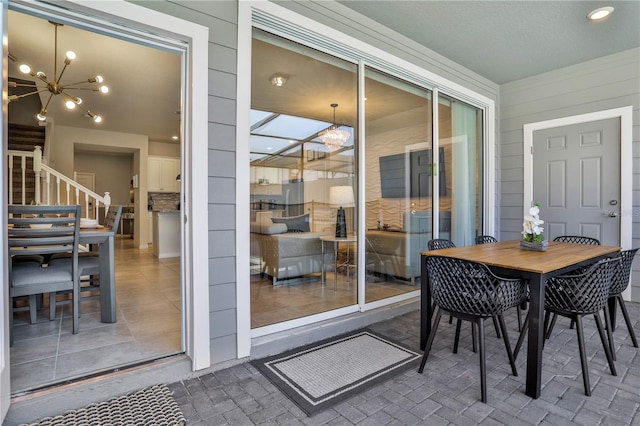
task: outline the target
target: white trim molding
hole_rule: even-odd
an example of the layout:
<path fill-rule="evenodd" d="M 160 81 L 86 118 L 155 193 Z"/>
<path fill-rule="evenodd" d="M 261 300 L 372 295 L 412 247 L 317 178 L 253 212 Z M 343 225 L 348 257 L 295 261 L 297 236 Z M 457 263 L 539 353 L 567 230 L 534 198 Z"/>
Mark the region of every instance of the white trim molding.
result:
<path fill-rule="evenodd" d="M 238 5 L 237 118 L 237 148 L 236 167 L 237 173 L 236 200 L 238 206 L 248 205 L 250 197 L 247 178 L 249 174 L 249 113 L 251 106 L 250 72 L 251 68 L 251 30 L 254 26 L 358 65 L 361 72 L 365 65 L 420 86 L 435 93 L 442 93 L 484 110 L 485 178 L 484 186 L 486 215 L 485 224 L 492 231 L 495 225 L 495 196 L 497 185 L 495 181 L 495 101 L 473 90 L 361 40 L 269 1 L 239 1 Z M 326 319 L 395 303 L 418 295 L 413 292 L 401 297 L 367 304 L 364 297 L 364 274 L 359 274 L 358 281 L 359 294 L 357 304 L 347 308 L 324 312 L 320 316 L 307 317 L 254 330 L 250 328 L 251 309 L 250 305 L 249 260 L 249 248 L 248 213 L 239 207 L 236 211 L 237 285 L 237 340 L 238 358 L 249 356 L 251 349 L 251 337 L 257 337 Z M 359 244 L 359 263 L 364 264 L 363 239 Z M 364 138 L 363 113 L 361 109 L 359 134 Z M 359 220 L 361 236 L 365 221 Z M 364 199 L 364 194 L 358 194 L 360 204 Z M 358 84 L 362 86 L 364 80 L 361 76 Z M 363 181 L 360 176 L 360 188 Z"/>
<path fill-rule="evenodd" d="M 183 71 L 182 93 L 184 105 L 182 134 L 183 146 L 182 158 L 184 166 L 181 171 L 183 196 L 181 202 L 183 226 L 182 239 L 182 256 L 183 262 L 182 281 L 184 313 L 184 335 L 186 354 L 191 358 L 193 371 L 209 367 L 211 363 L 209 319 L 209 284 L 208 233 L 202 231 L 208 229 L 208 199 L 201 194 L 208 194 L 208 51 L 209 29 L 198 24 L 162 13 L 122 0 L 101 1 L 69 0 L 50 4 L 23 0 L 15 0 L 10 3 L 18 10 L 29 11 L 44 17 L 55 16 L 70 20 L 86 28 L 97 28 L 115 37 L 124 37 L 175 50 L 183 55 Z"/>

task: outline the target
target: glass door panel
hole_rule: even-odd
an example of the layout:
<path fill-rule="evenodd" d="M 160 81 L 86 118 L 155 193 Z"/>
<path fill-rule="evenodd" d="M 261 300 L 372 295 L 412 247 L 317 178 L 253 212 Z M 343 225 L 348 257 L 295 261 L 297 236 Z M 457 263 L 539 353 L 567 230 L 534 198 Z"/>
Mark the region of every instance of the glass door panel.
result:
<path fill-rule="evenodd" d="M 439 237 L 450 239 L 458 246 L 471 245 L 475 243 L 475 237 L 481 233 L 483 208 L 482 204 L 483 196 L 483 113 L 481 109 L 440 94 L 439 101 L 439 181 L 440 190 L 439 203 Z"/>
<path fill-rule="evenodd" d="M 250 146 L 250 213 L 251 327 L 256 328 L 357 304 L 357 203 L 355 147 L 357 123 L 357 65 L 254 28 L 252 44 L 252 100 Z M 337 228 L 344 232 L 341 237 L 336 237 Z"/>
<path fill-rule="evenodd" d="M 365 136 L 366 140 L 365 201 L 366 240 L 364 245 L 366 264 L 362 266 L 366 273 L 365 286 L 365 302 L 371 302 L 419 289 L 420 265 L 420 252 L 427 249 L 427 243 L 432 237 L 432 165 L 433 161 L 432 126 L 432 92 L 366 67 L 365 74 Z"/>

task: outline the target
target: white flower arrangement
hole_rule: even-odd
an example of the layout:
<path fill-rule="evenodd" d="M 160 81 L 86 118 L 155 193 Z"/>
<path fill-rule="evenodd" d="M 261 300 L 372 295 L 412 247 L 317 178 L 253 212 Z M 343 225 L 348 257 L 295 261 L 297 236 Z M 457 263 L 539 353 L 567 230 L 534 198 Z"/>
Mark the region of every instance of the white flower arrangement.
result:
<path fill-rule="evenodd" d="M 525 215 L 523 225 L 523 229 L 522 233 L 524 241 L 531 242 L 542 242 L 544 239 L 543 232 L 544 228 L 540 226 L 545 222 L 539 218 L 539 207 L 537 204 L 529 209 L 529 215 Z"/>

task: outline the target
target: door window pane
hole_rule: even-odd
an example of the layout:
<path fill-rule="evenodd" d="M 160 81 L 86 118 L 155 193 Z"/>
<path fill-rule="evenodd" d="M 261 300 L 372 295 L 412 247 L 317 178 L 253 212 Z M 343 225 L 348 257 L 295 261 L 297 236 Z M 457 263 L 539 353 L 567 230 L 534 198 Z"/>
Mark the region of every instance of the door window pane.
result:
<path fill-rule="evenodd" d="M 445 192 L 441 191 L 439 202 L 439 226 L 440 238 L 449 238 L 458 246 L 475 244 L 475 237 L 482 233 L 482 207 L 483 145 L 482 110 L 457 100 L 441 95 L 439 99 L 439 141 L 441 153 L 439 167 L 440 185 Z"/>
<path fill-rule="evenodd" d="M 366 303 L 418 289 L 420 273 L 420 252 L 427 249 L 427 243 L 432 237 L 432 179 L 431 174 L 433 158 L 431 92 L 377 71 L 367 68 L 365 72 L 365 137 L 366 155 L 365 186 L 366 209 L 365 213 L 366 227 L 365 249 L 366 253 Z"/>
<path fill-rule="evenodd" d="M 250 193 L 251 325 L 255 328 L 357 304 L 356 235 L 357 223 L 355 149 L 357 122 L 357 66 L 353 64 L 254 28 L 252 52 L 252 99 L 250 149 Z M 336 240 L 336 222 L 339 210 L 344 220 L 345 237 Z M 340 144 L 327 145 L 328 136 L 345 135 Z"/>

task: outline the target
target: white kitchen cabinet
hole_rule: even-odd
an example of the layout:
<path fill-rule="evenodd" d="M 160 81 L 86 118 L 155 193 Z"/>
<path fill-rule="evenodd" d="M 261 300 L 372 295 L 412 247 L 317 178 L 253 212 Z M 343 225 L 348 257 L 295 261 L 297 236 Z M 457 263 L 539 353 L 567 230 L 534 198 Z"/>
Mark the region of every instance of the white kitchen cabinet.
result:
<path fill-rule="evenodd" d="M 176 179 L 176 177 L 180 172 L 180 158 L 164 157 L 158 157 L 148 156 L 148 176 L 147 187 L 149 192 L 179 192 L 179 183 Z"/>

